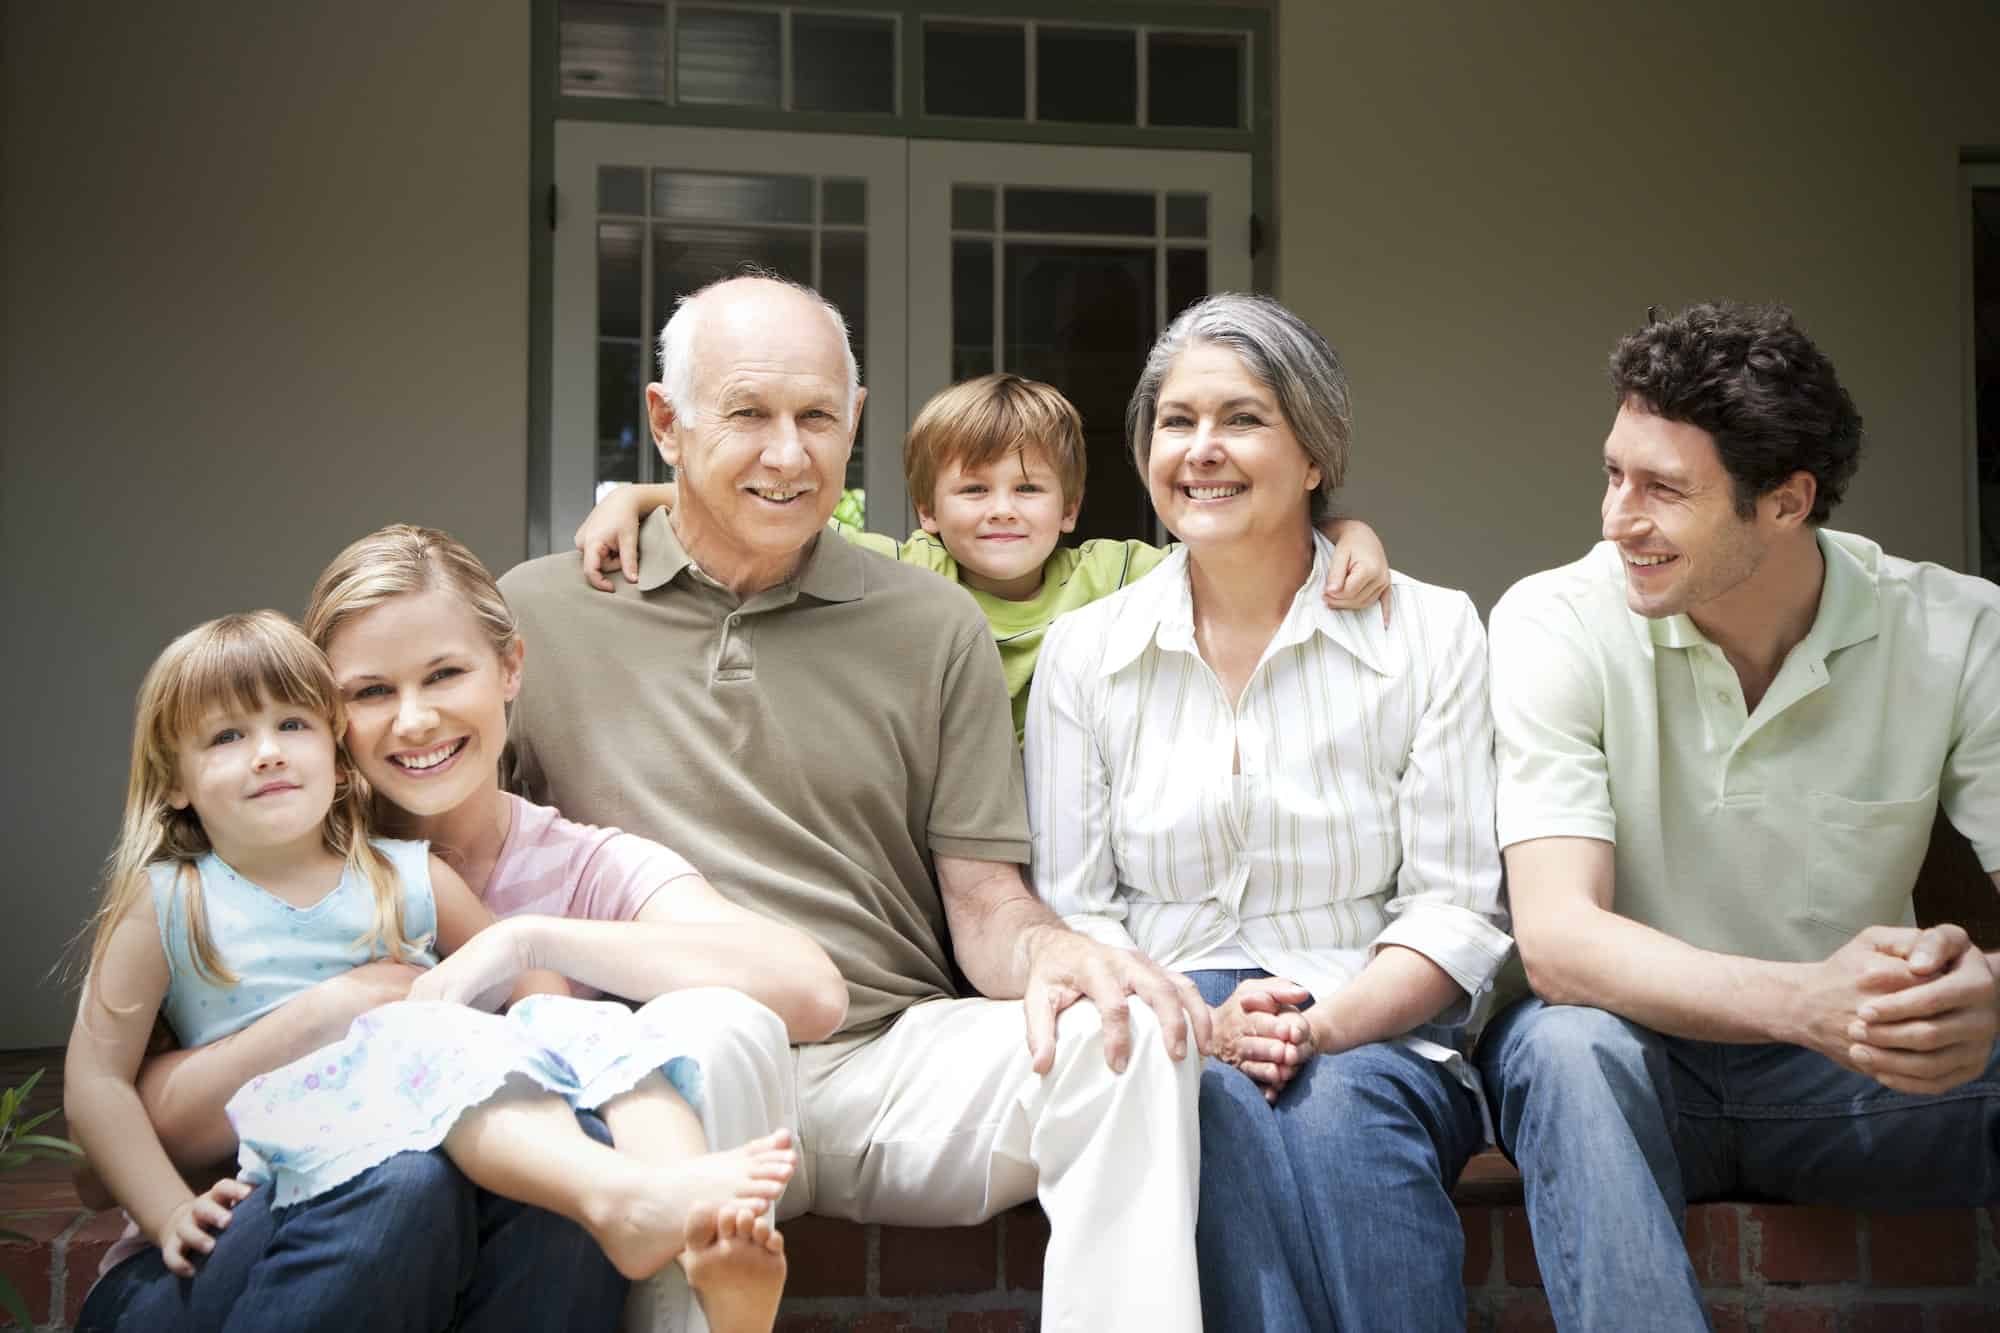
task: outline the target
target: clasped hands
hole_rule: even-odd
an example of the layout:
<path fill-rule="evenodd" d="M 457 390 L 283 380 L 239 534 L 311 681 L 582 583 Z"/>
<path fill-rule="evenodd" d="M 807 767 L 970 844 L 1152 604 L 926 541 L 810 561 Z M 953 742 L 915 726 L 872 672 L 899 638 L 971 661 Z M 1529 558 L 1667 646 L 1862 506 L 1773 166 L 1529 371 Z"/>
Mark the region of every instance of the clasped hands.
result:
<path fill-rule="evenodd" d="M 2000 1025 L 2000 985 L 1990 961 L 1959 925 L 1942 925 L 1929 928 L 1870 927 L 1819 965 L 1807 997 L 1807 1042 L 1838 1063 L 1901 1093 L 1924 1094 L 1942 1092 L 1978 1077 L 1987 1066 Z"/>

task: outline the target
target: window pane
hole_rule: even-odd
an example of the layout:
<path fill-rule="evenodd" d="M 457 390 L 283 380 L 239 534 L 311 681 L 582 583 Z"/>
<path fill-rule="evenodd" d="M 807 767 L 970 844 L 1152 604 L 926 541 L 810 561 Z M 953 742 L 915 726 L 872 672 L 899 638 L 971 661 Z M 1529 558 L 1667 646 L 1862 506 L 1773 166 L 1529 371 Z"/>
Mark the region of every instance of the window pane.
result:
<path fill-rule="evenodd" d="M 1005 191 L 1005 224 L 1008 231 L 1032 231 L 1100 235 L 1154 235 L 1156 231 L 1154 195 L 1147 193 L 1121 191 L 1088 191 L 1015 187 Z"/>
<path fill-rule="evenodd" d="M 563 0 L 560 9 L 560 90 L 563 95 L 663 100 L 665 96 L 664 5 L 661 0 Z"/>
<path fill-rule="evenodd" d="M 862 180 L 834 178 L 822 182 L 822 222 L 829 225 L 864 225 L 866 217 L 866 182 Z"/>
<path fill-rule="evenodd" d="M 644 214 L 645 173 L 644 168 L 600 166 L 598 170 L 597 205 L 599 213 L 617 213 L 639 215 Z"/>
<path fill-rule="evenodd" d="M 1243 129 L 1245 35 L 1240 33 L 1153 33 L 1148 35 L 1148 121 L 1152 126 Z"/>
<path fill-rule="evenodd" d="M 812 237 L 809 231 L 764 231 L 740 227 L 703 227 L 679 225 L 655 225 L 653 238 L 655 319 L 663 323 L 679 298 L 715 280 L 737 274 L 746 263 L 759 265 L 800 283 L 812 282 Z"/>
<path fill-rule="evenodd" d="M 644 352 L 641 341 L 600 339 L 598 343 L 597 482 L 633 482 L 639 478 Z"/>
<path fill-rule="evenodd" d="M 675 58 L 675 93 L 677 102 L 776 107 L 780 97 L 780 15 L 775 12 L 752 12 L 681 7 L 678 11 Z"/>
<path fill-rule="evenodd" d="M 897 64 L 893 19 L 794 11 L 792 18 L 793 52 L 793 106 L 799 110 L 894 114 Z"/>
<path fill-rule="evenodd" d="M 952 190 L 952 227 L 957 230 L 990 231 L 994 229 L 995 209 L 995 191 L 989 186 L 954 186 Z"/>
<path fill-rule="evenodd" d="M 820 292 L 840 310 L 846 321 L 850 339 L 864 384 L 867 378 L 865 356 L 868 310 L 866 298 L 866 235 L 859 232 L 826 232 L 821 234 Z M 863 445 L 858 435 L 848 463 L 845 485 L 848 490 L 864 486 Z"/>
<path fill-rule="evenodd" d="M 924 26 L 924 113 L 931 116 L 970 116 L 1025 120 L 1026 52 L 1025 29 L 1012 25 L 928 22 Z"/>
<path fill-rule="evenodd" d="M 1169 322 L 1192 304 L 1208 293 L 1208 255 L 1206 249 L 1169 249 L 1166 253 L 1167 306 L 1166 318 Z"/>
<path fill-rule="evenodd" d="M 1079 541 L 1095 536 L 1151 539 L 1152 513 L 1147 493 L 1129 460 L 1123 437 L 1123 410 L 1155 334 L 1155 254 L 1151 247 L 1066 246 L 1059 243 L 1009 243 L 1005 252 L 1004 369 L 1058 385 L 1083 417 L 1090 491 L 1075 536 Z"/>
<path fill-rule="evenodd" d="M 805 176 L 745 175 L 667 170 L 653 172 L 653 212 L 660 217 L 693 221 L 811 224 L 813 217 L 813 181 Z"/>
<path fill-rule="evenodd" d="M 598 330 L 601 337 L 644 338 L 648 332 L 641 327 L 642 264 L 641 245 L 642 223 L 605 222 L 598 225 Z"/>
<path fill-rule="evenodd" d="M 995 370 L 993 355 L 994 316 L 993 301 L 993 244 L 990 240 L 953 240 L 952 289 L 952 380 L 956 382 Z"/>
<path fill-rule="evenodd" d="M 1132 125 L 1137 121 L 1136 35 L 1131 30 L 1056 28 L 1044 26 L 1037 28 L 1037 115 L 1041 120 L 1090 123 Z"/>
<path fill-rule="evenodd" d="M 1185 194 L 1169 193 L 1166 198 L 1166 236 L 1171 237 L 1206 237 L 1208 233 L 1208 197 L 1204 194 Z"/>

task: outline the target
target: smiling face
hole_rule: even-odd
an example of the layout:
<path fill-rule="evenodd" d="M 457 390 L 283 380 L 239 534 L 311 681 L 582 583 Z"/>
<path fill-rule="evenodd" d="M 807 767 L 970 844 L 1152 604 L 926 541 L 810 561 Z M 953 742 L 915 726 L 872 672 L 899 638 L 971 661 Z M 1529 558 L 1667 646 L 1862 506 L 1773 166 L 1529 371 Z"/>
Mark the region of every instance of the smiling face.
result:
<path fill-rule="evenodd" d="M 1151 439 L 1146 477 L 1152 502 L 1162 522 L 1197 554 L 1205 546 L 1246 541 L 1296 541 L 1309 525 L 1311 496 L 1322 479 L 1279 409 L 1276 395 L 1256 378 L 1232 350 L 1197 340 L 1180 353 L 1162 383 Z"/>
<path fill-rule="evenodd" d="M 694 360 L 688 404 L 672 405 L 662 384 L 648 386 L 648 403 L 654 437 L 662 457 L 677 470 L 678 500 L 671 519 L 684 547 L 713 577 L 732 586 L 747 582 L 768 586 L 785 578 L 836 508 L 865 393 L 856 390 L 851 404 L 842 334 L 815 298 L 777 283 L 747 278 L 721 285 L 700 297 L 688 353 Z"/>
<path fill-rule="evenodd" d="M 293 847 L 317 847 L 334 796 L 337 748 L 327 722 L 309 709 L 265 699 L 256 710 L 231 705 L 213 709 L 175 745 L 175 781 L 166 798 L 175 809 L 194 809 L 213 848 L 226 861 Z"/>
<path fill-rule="evenodd" d="M 1653 619 L 1700 611 L 1748 584 L 1763 563 L 1772 537 L 1768 501 L 1760 501 L 1748 520 L 1738 515 L 1733 485 L 1709 433 L 1690 424 L 1668 420 L 1628 403 L 1620 408 L 1604 447 L 1606 486 L 1601 508 L 1603 537 L 1617 544 L 1623 558 L 1628 604 L 1633 611 Z"/>
<path fill-rule="evenodd" d="M 972 467 L 956 460 L 940 468 L 931 508 L 918 510 L 924 530 L 938 536 L 960 566 L 962 581 L 973 587 L 1006 600 L 1023 600 L 1035 594 L 1042 581 L 1042 569 L 1062 534 L 1074 530 L 1080 503 L 1065 505 L 1059 476 L 1043 449 L 1029 447 Z"/>
<path fill-rule="evenodd" d="M 487 631 L 458 594 L 441 587 L 395 597 L 340 624 L 328 641 L 327 654 L 348 715 L 347 746 L 356 764 L 377 792 L 408 813 L 421 818 L 445 814 L 497 783 L 497 768 L 506 735 L 505 705 L 519 690 L 522 653 L 518 639 L 506 657 L 496 653 Z"/>

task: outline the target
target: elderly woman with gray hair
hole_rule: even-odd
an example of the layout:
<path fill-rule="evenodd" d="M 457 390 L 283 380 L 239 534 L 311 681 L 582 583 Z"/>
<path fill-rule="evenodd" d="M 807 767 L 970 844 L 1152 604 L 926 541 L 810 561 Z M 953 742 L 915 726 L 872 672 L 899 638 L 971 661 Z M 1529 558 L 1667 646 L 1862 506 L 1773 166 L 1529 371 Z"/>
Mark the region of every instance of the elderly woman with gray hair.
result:
<path fill-rule="evenodd" d="M 1329 514 L 1345 468 L 1350 430 L 1346 380 L 1334 349 L 1298 317 L 1267 297 L 1224 293 L 1191 306 L 1155 342 L 1128 410 L 1128 437 L 1158 515 L 1184 545 L 1151 576 L 1054 624 L 1042 652 L 1027 718 L 1026 754 L 1036 889 L 1073 927 L 1188 973 L 1213 1009 L 1214 1041 L 1201 1089 L 1202 1166 L 1198 1248 L 1206 1325 L 1220 1330 L 1463 1329 L 1462 1231 L 1448 1191 L 1485 1136 L 1476 1082 L 1461 1054 L 1466 1023 L 1507 953 L 1494 826 L 1494 773 L 1483 629 L 1467 596 L 1394 575 L 1394 627 L 1373 612 L 1333 612 L 1317 596 L 1332 549 L 1313 524 Z"/>

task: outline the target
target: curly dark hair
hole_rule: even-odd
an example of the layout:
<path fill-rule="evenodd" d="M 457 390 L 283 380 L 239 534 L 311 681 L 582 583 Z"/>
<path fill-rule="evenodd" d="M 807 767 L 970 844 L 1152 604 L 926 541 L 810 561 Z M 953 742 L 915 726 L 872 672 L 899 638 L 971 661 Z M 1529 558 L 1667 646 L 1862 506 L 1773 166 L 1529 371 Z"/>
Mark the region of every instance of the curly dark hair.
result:
<path fill-rule="evenodd" d="M 1756 501 L 1798 470 L 1810 473 L 1817 485 L 1810 523 L 1824 524 L 1858 467 L 1863 420 L 1830 363 L 1782 305 L 1743 305 L 1720 302 L 1697 304 L 1668 318 L 1657 318 L 1620 341 L 1610 357 L 1610 377 L 1621 404 L 1630 402 L 1653 414 L 1700 428 L 1712 437 L 1731 480 L 1738 517 L 1750 518 Z"/>

